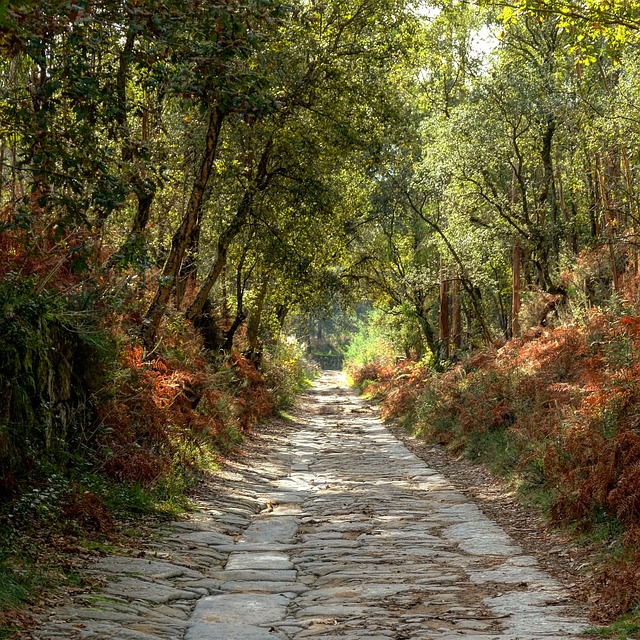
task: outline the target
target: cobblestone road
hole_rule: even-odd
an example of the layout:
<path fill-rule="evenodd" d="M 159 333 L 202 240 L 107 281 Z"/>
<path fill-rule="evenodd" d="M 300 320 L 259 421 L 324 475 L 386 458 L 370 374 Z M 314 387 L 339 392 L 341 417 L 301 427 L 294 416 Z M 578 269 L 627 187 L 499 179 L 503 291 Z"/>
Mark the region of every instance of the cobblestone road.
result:
<path fill-rule="evenodd" d="M 142 557 L 112 557 L 100 559 L 89 571 L 108 580 L 100 592 L 78 597 L 74 603 L 51 612 L 34 637 L 43 640 L 67 638 L 141 640 L 326 640 L 453 639 L 486 640 L 565 639 L 579 636 L 587 621 L 571 615 L 570 603 L 564 589 L 494 523 L 445 479 L 408 450 L 383 427 L 376 414 L 345 388 L 339 374 L 326 374 L 306 396 L 288 435 L 279 432 L 262 437 L 257 452 L 230 465 L 215 486 L 215 495 L 203 495 L 193 519 L 167 525 L 164 538 Z"/>

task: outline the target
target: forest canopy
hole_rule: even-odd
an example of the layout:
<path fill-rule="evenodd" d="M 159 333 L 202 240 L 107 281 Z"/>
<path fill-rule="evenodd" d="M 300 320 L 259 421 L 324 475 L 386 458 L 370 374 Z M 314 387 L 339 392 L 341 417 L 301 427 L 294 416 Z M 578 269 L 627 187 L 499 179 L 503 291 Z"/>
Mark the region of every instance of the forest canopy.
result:
<path fill-rule="evenodd" d="M 320 312 L 338 300 L 348 307 L 366 300 L 405 320 L 405 351 L 445 359 L 450 351 L 520 332 L 519 294 L 538 295 L 542 308 L 568 291 L 562 273 L 583 251 L 606 250 L 614 294 L 634 244 L 636 161 L 636 36 L 639 8 L 628 2 L 419 3 L 371 0 L 355 3 L 257 2 L 135 3 L 84 2 L 8 3 L 2 30 L 1 188 L 5 252 L 4 277 L 34 278 L 36 290 L 58 285 L 68 271 L 66 297 L 102 299 L 116 291 L 135 293 L 140 335 L 147 350 L 153 349 L 169 309 L 200 328 L 212 350 L 231 350 L 236 331 L 243 330 L 254 352 L 300 310 Z"/>
<path fill-rule="evenodd" d="M 394 410 L 412 399 L 445 444 L 454 440 L 452 423 L 477 445 L 487 433 L 517 439 L 535 482 L 571 487 L 556 505 L 559 519 L 612 512 L 636 536 L 640 514 L 637 477 L 622 468 L 640 468 L 633 374 L 637 350 L 640 147 L 640 3 L 635 0 L 287 0 L 0 0 L 0 499 L 17 513 L 43 516 L 42 501 L 21 512 L 31 489 L 107 528 L 109 487 L 185 487 L 185 470 L 202 469 L 277 406 L 288 403 L 306 381 L 303 354 L 347 354 L 382 385 Z M 585 475 L 573 473 L 578 458 Z M 532 420 L 536 406 L 545 420 Z"/>
<path fill-rule="evenodd" d="M 467 351 L 521 334 L 529 326 L 548 323 L 569 300 L 576 314 L 602 299 L 614 304 L 637 265 L 638 97 L 638 6 L 631 2 L 406 2 L 402 0 L 329 1 L 228 0 L 213 2 L 51 2 L 5 4 L 0 37 L 0 195 L 1 285 L 8 291 L 1 316 L 6 336 L 27 331 L 14 312 L 34 296 L 36 325 L 48 312 L 79 336 L 110 328 L 151 355 L 182 325 L 197 330 L 209 355 L 241 352 L 254 361 L 283 335 L 296 334 L 321 349 L 341 349 L 344 339 L 321 345 L 322 321 L 338 310 L 348 332 L 354 314 L 376 307 L 395 329 L 395 354 L 430 361 L 435 368 Z M 13 424 L 21 410 L 7 409 L 7 424 Z"/>

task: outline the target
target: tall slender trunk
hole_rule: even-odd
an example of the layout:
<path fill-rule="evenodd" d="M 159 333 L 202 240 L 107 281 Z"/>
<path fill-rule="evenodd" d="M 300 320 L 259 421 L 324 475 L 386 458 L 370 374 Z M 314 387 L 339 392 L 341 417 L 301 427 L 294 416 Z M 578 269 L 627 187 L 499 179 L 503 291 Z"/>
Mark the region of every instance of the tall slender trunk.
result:
<path fill-rule="evenodd" d="M 626 185 L 628 197 L 628 209 L 631 220 L 632 232 L 632 239 L 631 246 L 633 273 L 636 277 L 638 274 L 638 249 L 637 245 L 638 239 L 638 213 L 632 174 L 629 159 L 629 153 L 627 149 L 623 149 L 622 155 L 623 159 Z"/>
<path fill-rule="evenodd" d="M 249 357 L 257 363 L 260 358 L 260 342 L 259 337 L 263 310 L 267 295 L 269 282 L 267 274 L 263 273 L 260 287 L 252 310 L 247 323 L 247 338 L 249 350 Z"/>
<path fill-rule="evenodd" d="M 195 290 L 197 274 L 197 262 L 196 258 L 199 251 L 201 230 L 200 220 L 198 220 L 192 230 L 190 238 L 188 242 L 188 247 L 177 276 L 175 286 L 175 305 L 178 310 L 182 308 L 182 303 L 188 290 Z"/>
<path fill-rule="evenodd" d="M 512 249 L 512 288 L 511 323 L 511 337 L 519 337 L 521 330 L 519 317 L 521 306 L 521 258 L 522 260 L 521 248 L 517 237 L 514 241 Z"/>
<path fill-rule="evenodd" d="M 494 344 L 492 338 L 482 313 L 478 296 L 473 286 L 466 277 L 462 276 L 466 271 L 464 262 L 445 233 L 444 233 L 439 225 L 423 214 L 422 210 L 411 203 L 413 209 L 442 239 L 452 257 L 460 269 L 460 281 L 465 290 L 468 294 L 477 320 L 482 330 L 483 338 L 488 345 Z"/>
<path fill-rule="evenodd" d="M 142 337 L 146 347 L 151 348 L 155 342 L 161 321 L 166 311 L 177 274 L 187 249 L 192 230 L 198 219 L 216 155 L 219 137 L 224 117 L 224 113 L 218 105 L 211 108 L 206 136 L 204 152 L 199 171 L 195 177 L 186 211 L 181 223 L 173 236 L 171 248 L 165 264 L 155 296 L 146 314 L 142 329 Z"/>
<path fill-rule="evenodd" d="M 415 310 L 418 323 L 423 334 L 428 348 L 434 359 L 434 368 L 438 371 L 442 371 L 442 362 L 440 356 L 436 335 L 432 326 L 422 309 L 416 306 Z"/>
<path fill-rule="evenodd" d="M 5 157 L 6 147 L 4 139 L 0 143 L 0 206 L 2 206 L 4 202 L 4 188 L 5 180 L 4 175 Z"/>
<path fill-rule="evenodd" d="M 440 261 L 440 280 L 439 303 L 439 337 L 441 358 L 445 360 L 449 359 L 450 327 L 450 307 L 449 282 L 447 270 L 443 264 L 442 258 Z"/>
<path fill-rule="evenodd" d="M 269 183 L 268 163 L 273 147 L 272 139 L 265 146 L 259 162 L 255 178 L 251 179 L 250 183 L 246 188 L 235 215 L 233 219 L 219 237 L 216 250 L 216 257 L 207 275 L 201 285 L 193 301 L 187 310 L 185 315 L 190 321 L 194 321 L 201 315 L 208 296 L 219 278 L 226 263 L 227 253 L 230 246 L 235 237 L 241 232 L 249 217 L 256 194 L 266 189 Z"/>
<path fill-rule="evenodd" d="M 220 235 L 217 244 L 215 258 L 193 301 L 185 313 L 186 318 L 193 322 L 202 314 L 206 302 L 211 291 L 218 280 L 226 264 L 228 250 L 233 240 L 241 231 L 248 217 L 253 199 L 253 194 L 247 191 L 244 195 L 233 220 Z"/>
<path fill-rule="evenodd" d="M 613 287 L 615 293 L 619 291 L 619 275 L 617 264 L 615 241 L 615 228 L 617 221 L 609 196 L 609 190 L 604 170 L 601 163 L 597 162 L 600 191 L 603 213 L 603 224 L 606 231 L 607 242 L 612 273 Z"/>
<path fill-rule="evenodd" d="M 244 307 L 244 295 L 247 281 L 252 269 L 250 268 L 247 275 L 243 278 L 243 271 L 244 265 L 247 255 L 246 247 L 236 269 L 236 312 L 235 317 L 230 327 L 225 333 L 225 342 L 222 349 L 226 353 L 230 353 L 233 348 L 233 343 L 236 332 L 243 323 L 247 316 Z"/>
<path fill-rule="evenodd" d="M 138 31 L 130 24 L 119 58 L 119 63 L 116 75 L 116 110 L 115 121 L 118 126 L 118 135 L 122 141 L 122 159 L 125 164 L 130 163 L 134 156 L 134 145 L 131 139 L 131 135 L 128 119 L 128 103 L 126 93 L 126 86 L 130 64 L 133 58 L 133 51 Z M 150 219 L 151 209 L 156 193 L 156 184 L 146 181 L 144 175 L 132 170 L 128 178 L 133 186 L 133 190 L 137 199 L 137 206 L 130 232 L 118 250 L 114 252 L 107 262 L 107 267 L 112 267 L 119 263 L 129 252 L 131 248 L 135 248 L 142 240 L 143 233 Z M 143 140 L 147 140 L 149 136 L 148 126 L 143 126 Z"/>
<path fill-rule="evenodd" d="M 559 255 L 559 235 L 557 231 L 558 223 L 558 208 L 553 159 L 553 140 L 556 130 L 556 122 L 554 114 L 548 114 L 547 119 L 547 127 L 544 134 L 541 154 L 544 170 L 544 175 L 542 185 L 538 199 L 539 205 L 542 209 L 548 205 L 550 210 L 552 227 L 551 232 L 551 246 L 556 257 Z M 543 236 L 547 236 L 543 227 L 541 230 Z"/>
<path fill-rule="evenodd" d="M 453 284 L 453 334 L 452 336 L 453 344 L 456 350 L 460 350 L 462 346 L 462 314 L 460 276 L 456 275 Z"/>
<path fill-rule="evenodd" d="M 277 323 L 276 327 L 272 335 L 272 339 L 277 341 L 279 338 L 284 327 L 285 322 L 290 309 L 290 303 L 286 302 L 277 305 L 275 315 L 276 315 Z"/>
<path fill-rule="evenodd" d="M 148 191 L 136 192 L 137 202 L 137 206 L 133 224 L 129 234 L 120 246 L 109 258 L 106 264 L 106 268 L 112 268 L 121 263 L 131 250 L 139 246 L 143 240 L 143 234 L 151 214 L 151 209 L 155 195 L 155 189 Z"/>

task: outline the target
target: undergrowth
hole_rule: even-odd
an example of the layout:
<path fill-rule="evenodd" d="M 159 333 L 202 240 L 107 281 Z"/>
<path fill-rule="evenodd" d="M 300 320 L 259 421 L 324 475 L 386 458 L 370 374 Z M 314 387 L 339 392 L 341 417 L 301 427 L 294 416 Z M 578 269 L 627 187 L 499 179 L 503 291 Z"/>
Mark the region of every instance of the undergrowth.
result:
<path fill-rule="evenodd" d="M 583 322 L 555 328 L 537 327 L 500 348 L 477 352 L 440 375 L 419 362 L 386 363 L 370 362 L 351 369 L 352 381 L 366 394 L 380 399 L 383 417 L 397 420 L 418 435 L 477 461 L 485 462 L 494 472 L 512 480 L 530 500 L 544 507 L 554 524 L 565 526 L 586 538 L 601 558 L 601 569 L 593 578 L 594 620 L 604 624 L 633 613 L 640 605 L 640 394 L 640 319 L 627 311 L 621 315 L 594 309 L 583 315 Z"/>
<path fill-rule="evenodd" d="M 146 288 L 125 273 L 96 292 L 85 290 L 81 282 L 65 281 L 66 291 L 40 291 L 29 281 L 8 274 L 0 283 L 0 388 L 12 390 L 0 410 L 0 638 L 16 626 L 25 624 L 20 611 L 24 604 L 37 602 L 45 591 L 78 579 L 77 561 L 115 547 L 146 531 L 149 521 L 179 517 L 191 508 L 189 493 L 205 473 L 215 472 L 224 456 L 242 441 L 246 434 L 279 407 L 286 407 L 315 374 L 313 368 L 305 363 L 301 347 L 292 341 L 266 349 L 262 371 L 238 349 L 224 356 L 207 352 L 198 333 L 176 315 L 168 313 L 156 351 L 148 353 L 137 339 L 140 312 L 148 302 Z M 92 296 L 91 314 L 80 313 L 81 306 Z"/>

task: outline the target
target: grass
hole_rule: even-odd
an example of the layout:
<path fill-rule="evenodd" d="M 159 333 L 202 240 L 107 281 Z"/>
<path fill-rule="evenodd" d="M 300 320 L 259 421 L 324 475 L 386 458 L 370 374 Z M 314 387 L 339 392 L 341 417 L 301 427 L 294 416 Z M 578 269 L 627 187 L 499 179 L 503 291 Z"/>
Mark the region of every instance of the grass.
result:
<path fill-rule="evenodd" d="M 640 638 L 640 612 L 636 612 L 625 616 L 609 625 L 592 627 L 584 631 L 584 635 L 600 638 L 608 638 L 620 640 L 635 639 Z"/>
<path fill-rule="evenodd" d="M 6 565 L 4 559 L 0 563 L 0 608 L 5 609 L 12 608 L 20 605 L 29 595 L 29 591 L 16 575 L 14 571 Z"/>
<path fill-rule="evenodd" d="M 465 457 L 474 462 L 487 463 L 491 471 L 497 475 L 509 477 L 517 466 L 519 461 L 519 453 L 512 438 L 506 429 L 489 429 L 483 432 L 476 432 L 468 434 L 464 446 Z"/>
<path fill-rule="evenodd" d="M 113 553 L 123 544 L 127 544 L 143 535 L 150 536 L 149 522 L 176 518 L 193 507 L 185 492 L 195 483 L 195 478 L 176 474 L 150 488 L 137 484 L 118 484 L 95 478 L 87 478 L 88 483 L 100 495 L 102 502 L 115 519 L 107 521 L 106 530 L 86 528 L 92 514 L 91 506 L 80 512 L 81 519 L 76 522 L 69 519 L 56 517 L 60 510 L 27 509 L 19 502 L 13 515 L 5 509 L 4 516 L 12 515 L 13 524 L 0 529 L 0 638 L 9 638 L 24 621 L 22 612 L 32 602 L 45 594 L 65 586 L 80 586 L 85 584 L 79 569 L 85 558 L 96 553 Z"/>

